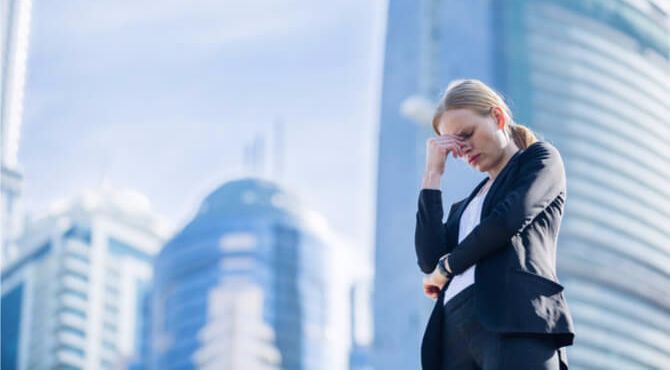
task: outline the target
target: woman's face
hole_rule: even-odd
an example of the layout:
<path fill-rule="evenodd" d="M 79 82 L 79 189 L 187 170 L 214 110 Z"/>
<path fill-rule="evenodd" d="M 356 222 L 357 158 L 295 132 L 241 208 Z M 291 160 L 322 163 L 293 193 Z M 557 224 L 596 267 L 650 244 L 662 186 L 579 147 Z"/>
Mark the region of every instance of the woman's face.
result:
<path fill-rule="evenodd" d="M 482 172 L 488 172 L 503 160 L 504 148 L 509 143 L 504 131 L 504 116 L 501 108 L 494 107 L 488 115 L 484 116 L 469 109 L 459 109 L 449 110 L 442 114 L 438 126 L 439 135 L 451 135 L 459 137 L 464 143 L 463 150 L 465 154 L 463 159 L 472 167 Z"/>

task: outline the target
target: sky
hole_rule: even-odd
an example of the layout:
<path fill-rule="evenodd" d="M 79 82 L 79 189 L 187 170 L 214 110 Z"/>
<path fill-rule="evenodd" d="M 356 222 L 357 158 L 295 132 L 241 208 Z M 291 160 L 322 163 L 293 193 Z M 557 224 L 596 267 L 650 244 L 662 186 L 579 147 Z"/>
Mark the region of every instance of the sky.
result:
<path fill-rule="evenodd" d="M 55 201 L 72 198 L 86 189 L 96 189 L 104 183 L 146 194 L 154 210 L 178 227 L 191 219 L 204 197 L 224 182 L 251 173 L 244 161 L 245 148 L 261 135 L 266 145 L 264 166 L 257 166 L 255 174 L 275 180 L 299 198 L 305 206 L 323 215 L 337 235 L 355 248 L 368 249 L 373 244 L 379 94 L 382 68 L 386 4 L 384 0 L 352 1 L 263 0 L 227 1 L 216 0 L 166 1 L 96 1 L 72 0 L 57 2 L 34 0 L 19 160 L 24 176 L 23 203 L 28 214 L 34 217 L 44 213 Z M 282 139 L 274 140 L 275 125 L 283 127 Z"/>

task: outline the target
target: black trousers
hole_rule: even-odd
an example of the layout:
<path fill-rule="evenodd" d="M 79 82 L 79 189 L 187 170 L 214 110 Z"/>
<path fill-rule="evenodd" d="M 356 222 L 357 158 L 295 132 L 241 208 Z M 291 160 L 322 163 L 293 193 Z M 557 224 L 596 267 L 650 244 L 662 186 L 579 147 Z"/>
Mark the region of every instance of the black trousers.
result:
<path fill-rule="evenodd" d="M 471 285 L 450 299 L 444 307 L 445 315 L 443 332 L 445 347 L 443 352 L 442 365 L 442 370 L 557 370 L 561 369 L 558 349 L 553 338 L 549 336 L 516 334 L 516 335 L 496 333 L 483 328 L 480 324 L 475 311 L 473 291 L 474 286 Z"/>

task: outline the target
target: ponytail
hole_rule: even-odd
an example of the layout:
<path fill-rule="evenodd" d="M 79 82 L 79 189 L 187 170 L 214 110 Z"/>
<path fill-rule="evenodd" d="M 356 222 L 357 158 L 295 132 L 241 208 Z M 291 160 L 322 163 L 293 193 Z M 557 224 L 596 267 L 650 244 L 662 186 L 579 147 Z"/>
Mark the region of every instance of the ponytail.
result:
<path fill-rule="evenodd" d="M 532 144 L 538 141 L 537 137 L 532 130 L 525 126 L 517 123 L 509 122 L 508 125 L 510 131 L 510 135 L 513 139 L 517 147 L 521 149 L 526 149 Z"/>

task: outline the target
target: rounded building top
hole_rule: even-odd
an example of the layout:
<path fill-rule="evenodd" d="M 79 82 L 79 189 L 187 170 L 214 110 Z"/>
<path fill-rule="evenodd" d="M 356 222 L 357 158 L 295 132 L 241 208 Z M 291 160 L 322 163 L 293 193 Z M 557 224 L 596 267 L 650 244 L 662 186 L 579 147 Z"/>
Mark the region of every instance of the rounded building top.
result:
<path fill-rule="evenodd" d="M 275 184 L 265 180 L 246 178 L 225 183 L 205 198 L 195 218 L 213 216 L 223 216 L 227 214 L 232 214 L 240 216 L 240 213 L 246 214 L 251 213 L 255 214 L 276 211 L 295 213 L 299 213 L 298 209 L 299 207 L 297 200 L 282 190 Z"/>
<path fill-rule="evenodd" d="M 316 226 L 320 223 L 315 221 L 314 213 L 302 208 L 296 198 L 284 191 L 277 185 L 271 182 L 255 178 L 245 178 L 224 183 L 205 198 L 195 216 L 165 245 L 160 254 L 162 257 L 183 251 L 196 243 L 207 243 L 216 249 L 217 240 L 225 233 L 235 230 L 245 229 L 249 230 L 260 224 L 279 224 L 305 232 L 320 234 L 327 228 Z"/>

